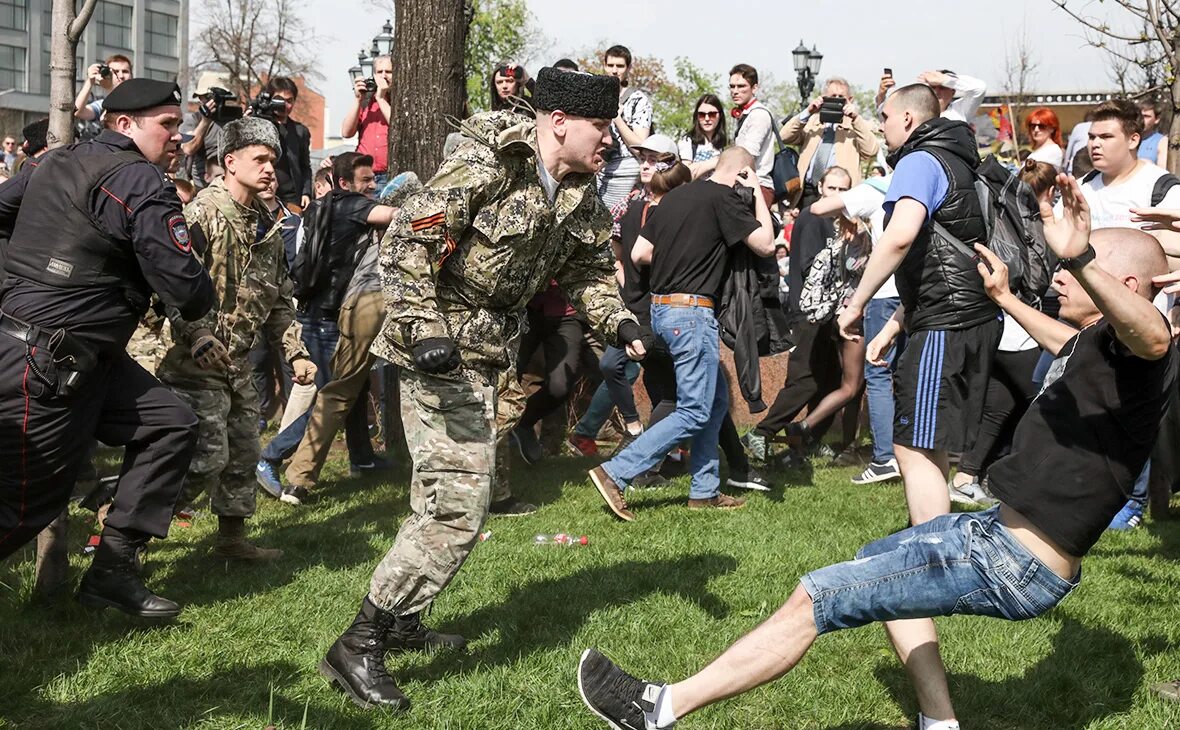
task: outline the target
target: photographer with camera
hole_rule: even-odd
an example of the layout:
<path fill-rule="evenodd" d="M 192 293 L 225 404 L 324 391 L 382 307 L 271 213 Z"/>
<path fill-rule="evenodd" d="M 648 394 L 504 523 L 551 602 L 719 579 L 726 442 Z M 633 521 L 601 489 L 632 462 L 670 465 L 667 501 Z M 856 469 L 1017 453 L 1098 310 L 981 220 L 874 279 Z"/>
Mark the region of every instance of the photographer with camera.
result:
<path fill-rule="evenodd" d="M 279 197 L 284 203 L 299 208 L 293 212 L 301 213 L 312 201 L 312 181 L 313 173 L 310 162 L 310 132 L 306 126 L 289 117 L 298 99 L 298 88 L 294 81 L 287 77 L 276 76 L 270 79 L 256 98 L 251 101 L 248 113 L 271 120 L 276 124 L 281 144 L 281 154 L 275 165 L 279 184 Z"/>
<path fill-rule="evenodd" d="M 102 99 L 89 101 L 93 88 L 96 84 L 104 90 L 104 97 L 125 81 L 133 77 L 131 61 L 124 55 L 114 54 L 104 61 L 92 64 L 88 67 L 85 80 L 75 100 L 74 118 L 85 121 L 98 121 L 103 112 Z"/>
<path fill-rule="evenodd" d="M 341 136 L 347 138 L 358 135 L 356 153 L 373 158 L 373 169 L 377 191 L 382 190 L 388 180 L 388 143 L 389 121 L 391 117 L 391 88 L 393 72 L 392 61 L 389 56 L 378 56 L 373 63 L 373 78 L 356 80 L 353 85 L 356 102 L 346 115 L 342 124 Z"/>
<path fill-rule="evenodd" d="M 201 102 L 193 116 L 197 122 L 189 140 L 181 143 L 181 151 L 191 162 L 191 177 L 197 188 L 203 188 L 224 173 L 218 153 L 223 126 L 242 117 L 244 113 L 240 100 L 234 92 L 218 87 L 211 87 L 194 95 Z"/>
<path fill-rule="evenodd" d="M 793 117 L 785 124 L 779 134 L 784 144 L 800 146 L 799 170 L 803 173 L 803 195 L 799 207 L 804 208 L 819 199 L 820 181 L 828 168 L 838 166 L 848 171 L 852 178 L 851 184 L 855 186 L 861 182 L 861 163 L 874 157 L 879 149 L 879 142 L 874 134 L 874 126 L 858 114 L 852 99 L 850 87 L 846 79 L 835 77 L 826 81 L 822 96 L 813 99 L 804 111 Z"/>

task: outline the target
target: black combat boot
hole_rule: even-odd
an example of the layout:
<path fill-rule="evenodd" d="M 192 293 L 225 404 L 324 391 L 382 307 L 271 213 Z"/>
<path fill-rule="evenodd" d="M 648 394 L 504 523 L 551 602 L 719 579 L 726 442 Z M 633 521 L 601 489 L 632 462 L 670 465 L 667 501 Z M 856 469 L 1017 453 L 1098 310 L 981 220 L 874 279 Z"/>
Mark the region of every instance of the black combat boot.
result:
<path fill-rule="evenodd" d="M 148 536 L 133 530 L 123 530 L 107 525 L 104 529 L 90 569 L 84 574 L 76 596 L 77 600 L 84 605 L 95 608 L 111 607 L 131 615 L 144 618 L 175 618 L 182 609 L 177 603 L 157 595 L 147 588 L 139 574 L 138 565 L 138 554 L 148 540 Z"/>
<path fill-rule="evenodd" d="M 467 645 L 466 639 L 460 635 L 439 633 L 421 624 L 419 612 L 396 617 L 393 627 L 386 640 L 386 648 L 392 651 L 427 651 L 431 652 L 444 649 L 465 650 Z"/>
<path fill-rule="evenodd" d="M 351 625 L 330 648 L 319 666 L 320 673 L 331 680 L 363 710 L 376 705 L 400 712 L 410 709 L 410 701 L 401 691 L 387 672 L 384 662 L 385 642 L 396 620 L 395 614 L 379 609 L 366 595 L 359 612 Z"/>

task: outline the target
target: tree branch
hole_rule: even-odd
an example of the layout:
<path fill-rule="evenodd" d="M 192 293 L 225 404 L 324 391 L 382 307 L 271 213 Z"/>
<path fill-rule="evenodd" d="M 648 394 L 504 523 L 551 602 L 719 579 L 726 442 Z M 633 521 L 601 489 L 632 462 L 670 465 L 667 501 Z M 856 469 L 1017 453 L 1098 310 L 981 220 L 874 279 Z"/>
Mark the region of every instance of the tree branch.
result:
<path fill-rule="evenodd" d="M 1088 28 L 1105 36 L 1119 40 L 1130 42 L 1140 41 L 1143 37 L 1130 37 L 1114 32 L 1108 25 L 1104 24 L 1099 25 L 1094 21 L 1084 17 L 1075 12 L 1066 5 L 1066 0 L 1052 0 L 1053 3 L 1083 25 Z"/>
<path fill-rule="evenodd" d="M 77 44 L 90 20 L 97 5 L 97 0 L 85 0 L 77 15 L 72 22 L 67 30 L 67 37 L 71 43 Z"/>

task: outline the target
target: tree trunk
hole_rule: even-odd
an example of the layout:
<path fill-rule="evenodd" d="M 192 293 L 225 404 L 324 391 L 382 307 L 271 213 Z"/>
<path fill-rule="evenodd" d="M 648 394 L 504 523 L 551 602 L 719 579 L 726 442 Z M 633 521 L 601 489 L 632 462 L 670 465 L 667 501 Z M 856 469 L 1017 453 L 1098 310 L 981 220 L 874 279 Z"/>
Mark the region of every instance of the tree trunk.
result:
<path fill-rule="evenodd" d="M 54 0 L 51 20 L 50 105 L 47 141 L 50 149 L 73 143 L 74 121 L 74 107 L 77 43 L 97 4 L 97 0 L 87 0 L 75 15 L 75 0 Z M 38 535 L 37 542 L 34 595 L 41 598 L 52 599 L 68 582 L 68 508 Z"/>
<path fill-rule="evenodd" d="M 1168 171 L 1175 175 L 1180 175 L 1180 75 L 1174 71 L 1175 78 L 1173 79 L 1169 89 L 1170 93 L 1171 119 L 1166 142 L 1168 149 L 1166 162 Z M 1173 40 L 1172 68 L 1177 69 L 1180 62 L 1180 31 Z"/>
<path fill-rule="evenodd" d="M 465 46 L 468 26 L 465 0 L 400 0 L 396 5 L 395 44 L 392 55 L 394 69 L 390 133 L 389 168 L 391 172 L 413 171 L 424 181 L 432 178 L 442 159 L 442 151 L 447 134 L 454 130 L 447 122 L 447 116 L 462 118 L 465 98 Z"/>

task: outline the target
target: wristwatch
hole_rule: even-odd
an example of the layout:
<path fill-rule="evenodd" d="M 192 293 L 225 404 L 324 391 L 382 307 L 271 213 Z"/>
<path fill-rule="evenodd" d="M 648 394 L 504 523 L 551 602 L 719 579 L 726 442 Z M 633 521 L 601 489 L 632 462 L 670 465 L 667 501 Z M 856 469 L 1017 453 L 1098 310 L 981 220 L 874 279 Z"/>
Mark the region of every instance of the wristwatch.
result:
<path fill-rule="evenodd" d="M 1086 248 L 1082 253 L 1075 257 L 1071 258 L 1063 258 L 1059 260 L 1060 265 L 1066 270 L 1071 272 L 1079 270 L 1087 264 L 1094 260 L 1096 256 L 1095 248 L 1088 244 Z"/>

